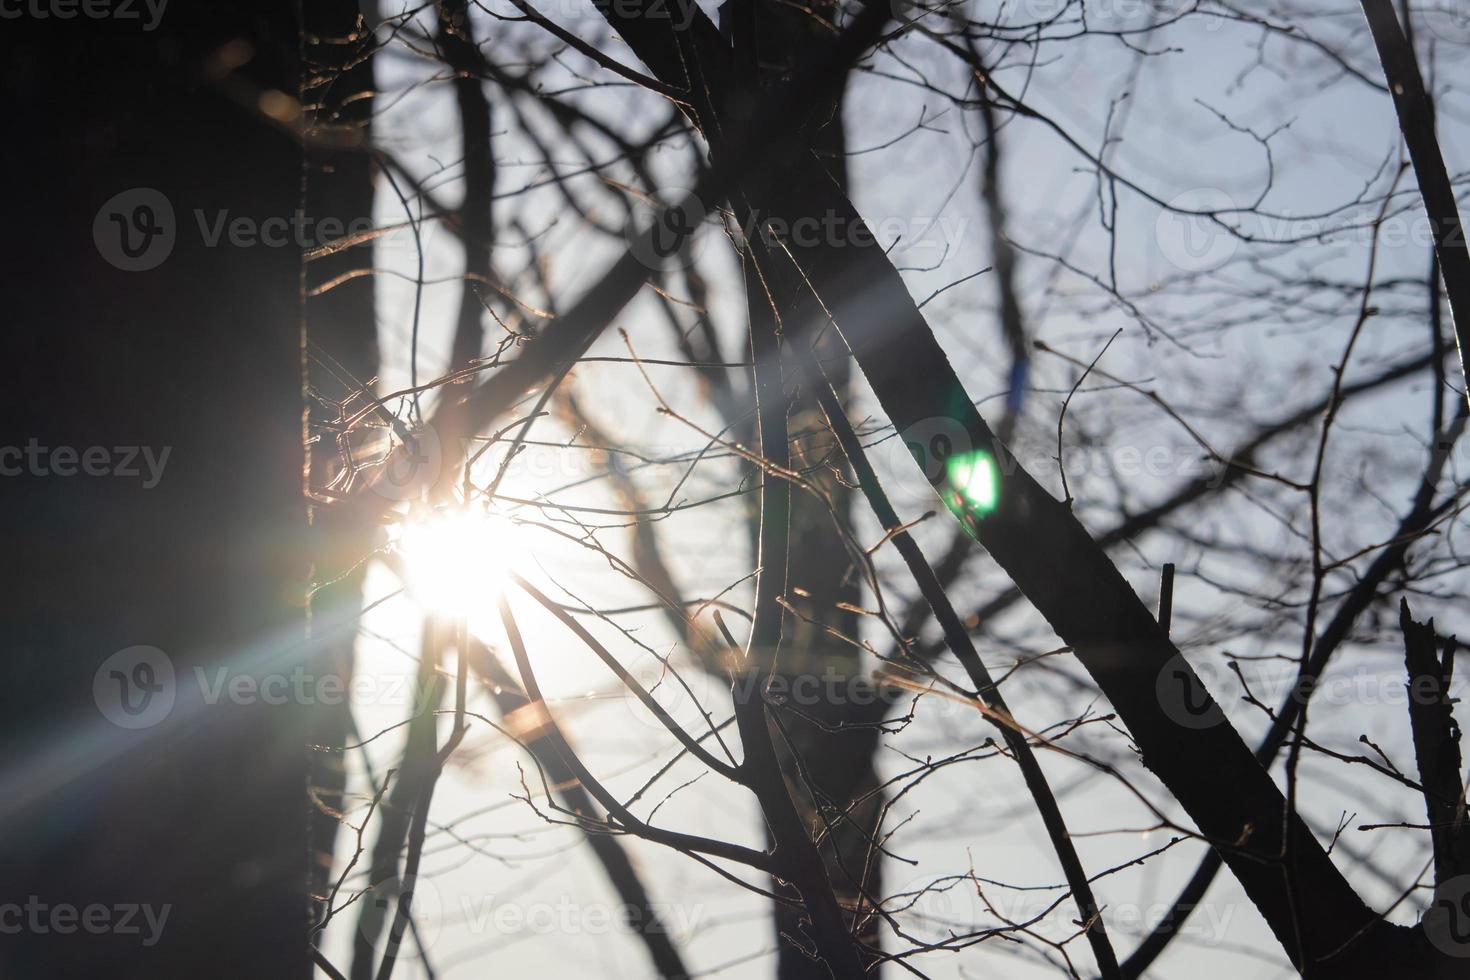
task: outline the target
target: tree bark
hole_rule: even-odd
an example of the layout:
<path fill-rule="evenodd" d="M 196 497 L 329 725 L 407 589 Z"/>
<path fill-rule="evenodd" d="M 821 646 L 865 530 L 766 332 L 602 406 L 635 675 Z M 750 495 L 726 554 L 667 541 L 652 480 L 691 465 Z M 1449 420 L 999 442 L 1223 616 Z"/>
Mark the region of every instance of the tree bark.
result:
<path fill-rule="evenodd" d="M 783 713 L 786 738 L 775 739 L 788 785 L 812 837 L 824 838 L 822 852 L 835 891 L 863 943 L 876 946 L 878 917 L 864 912 L 865 895 L 881 895 L 881 861 L 875 859 L 871 845 L 883 803 L 874 766 L 878 720 L 883 707 L 864 678 L 866 666 L 853 640 L 859 635 L 860 575 L 833 521 L 852 524 L 852 493 L 840 475 L 841 456 L 809 384 L 796 387 L 788 408 L 794 466 L 822 496 L 802 491 L 791 495 L 786 599 L 795 611 L 787 614 L 780 661 L 775 669 L 791 710 Z M 731 40 L 735 63 L 744 67 L 745 83 L 767 92 L 780 90 L 800 66 L 833 43 L 835 8 L 825 3 L 801 8 L 770 0 L 733 0 L 721 8 L 721 29 Z M 846 144 L 842 96 L 813 110 L 806 135 L 829 177 L 846 188 Z M 797 904 L 774 903 L 778 948 L 777 976 L 784 980 L 826 980 L 827 967 L 780 937 L 800 934 L 803 911 Z M 816 343 L 818 356 L 830 364 L 830 379 L 840 394 L 846 392 L 851 364 L 834 332 Z M 768 179 L 776 183 L 783 179 L 778 158 Z M 777 883 L 777 892 L 795 897 L 791 887 Z M 794 282 L 782 287 L 794 296 Z"/>
<path fill-rule="evenodd" d="M 359 0 L 318 0 L 302 8 L 306 19 L 304 101 L 315 107 L 308 118 L 304 211 L 317 228 L 327 221 L 341 222 L 346 238 L 373 221 L 374 169 L 370 152 L 374 81 L 371 26 L 361 21 Z M 336 427 L 343 415 L 363 406 L 362 389 L 370 390 L 379 368 L 373 275 L 351 275 L 374 267 L 374 246 L 369 242 L 319 255 L 307 264 L 305 312 L 311 404 L 310 486 L 316 499 L 331 500 L 324 492 L 350 481 L 352 461 L 343 455 L 356 449 Z M 330 577 L 313 595 L 310 609 L 314 675 L 341 677 L 343 690 L 350 688 L 355 666 L 354 654 L 366 567 L 360 563 L 372 550 L 376 524 L 359 520 L 330 504 L 311 508 L 315 539 L 324 552 L 316 570 Z M 312 803 L 310 817 L 313 898 L 319 902 L 331 887 L 333 860 L 346 777 L 342 752 L 353 726 L 351 704 L 344 700 L 312 706 Z"/>
<path fill-rule="evenodd" d="M 5 442 L 51 450 L 1 481 L 9 566 L 1 710 L 5 767 L 0 788 L 0 876 L 6 898 L 48 908 L 0 946 L 0 974 L 21 977 L 308 977 L 304 725 L 300 705 L 202 691 L 199 677 L 289 675 L 304 662 L 305 521 L 300 283 L 302 251 L 294 245 L 238 247 L 227 233 L 212 245 L 207 232 L 218 217 L 289 220 L 300 204 L 301 150 L 289 129 L 298 90 L 296 5 L 276 0 L 171 3 L 159 20 L 10 19 L 0 32 L 6 115 L 14 135 L 0 153 L 11 290 L 7 290 Z M 108 929 L 82 928 L 99 908 L 108 911 Z M 69 906 L 71 929 L 54 913 Z"/>

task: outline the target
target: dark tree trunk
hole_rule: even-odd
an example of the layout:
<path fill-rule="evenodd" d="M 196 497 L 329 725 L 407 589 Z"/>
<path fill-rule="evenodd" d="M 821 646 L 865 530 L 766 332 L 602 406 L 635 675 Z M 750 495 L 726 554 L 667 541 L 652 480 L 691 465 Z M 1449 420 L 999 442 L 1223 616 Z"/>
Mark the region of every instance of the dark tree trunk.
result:
<path fill-rule="evenodd" d="M 216 218 L 289 219 L 300 202 L 301 150 L 289 130 L 297 95 L 295 3 L 176 0 L 158 20 L 33 19 L 7 20 L 0 37 L 9 138 L 1 151 L 7 248 L 5 428 L 1 508 L 8 517 L 0 792 L 0 901 L 30 904 L 39 911 L 0 943 L 0 974 L 9 977 L 308 977 L 304 730 L 300 706 L 203 692 L 196 672 L 288 676 L 304 655 L 304 533 L 299 247 L 232 246 L 228 230 L 212 247 L 207 234 Z M 142 456 L 117 447 L 147 447 L 155 469 Z M 35 447 L 29 460 L 8 450 Z"/>
<path fill-rule="evenodd" d="M 793 464 L 826 499 L 798 490 L 791 497 L 787 572 L 795 615 L 786 617 L 775 683 L 790 710 L 785 713 L 785 737 L 776 740 L 792 793 L 813 837 L 824 839 L 822 851 L 837 898 L 861 920 L 859 935 L 864 942 L 877 944 L 877 918 L 861 914 L 865 896 L 881 896 L 881 861 L 870 846 L 882 802 L 873 763 L 882 708 L 866 675 L 857 639 L 861 576 L 833 520 L 852 525 L 852 494 L 838 474 L 844 460 L 811 391 L 798 389 L 788 409 Z M 745 76 L 767 91 L 784 85 L 803 62 L 830 45 L 835 35 L 833 5 L 799 7 L 769 0 L 736 0 L 722 8 L 722 30 L 728 35 Z M 813 108 L 805 136 L 833 181 L 847 189 L 846 146 L 840 99 Z M 829 968 L 779 936 L 802 936 L 804 911 L 797 905 L 775 904 L 775 924 L 778 935 L 778 976 L 784 980 L 827 980 Z M 845 394 L 851 363 L 834 330 L 815 345 L 838 391 Z M 777 185 L 793 178 L 780 159 L 772 160 L 767 180 Z M 786 283 L 787 298 L 798 293 L 794 283 Z M 777 890 L 795 896 L 789 886 L 778 883 Z"/>
<path fill-rule="evenodd" d="M 492 148 L 492 110 L 484 90 L 485 60 L 477 44 L 468 6 L 463 0 L 447 0 L 440 12 L 439 42 L 447 62 L 455 72 L 454 87 L 461 131 L 464 175 L 462 200 L 457 213 L 465 259 L 465 276 L 451 349 L 450 370 L 468 368 L 481 353 L 483 341 L 481 296 L 484 282 L 492 276 L 491 247 L 494 235 L 493 204 L 496 171 Z"/>

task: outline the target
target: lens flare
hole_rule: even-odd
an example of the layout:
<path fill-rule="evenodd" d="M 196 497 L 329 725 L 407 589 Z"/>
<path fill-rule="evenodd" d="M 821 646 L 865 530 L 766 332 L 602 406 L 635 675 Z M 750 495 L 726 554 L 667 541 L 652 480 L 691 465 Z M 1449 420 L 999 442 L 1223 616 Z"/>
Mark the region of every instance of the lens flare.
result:
<path fill-rule="evenodd" d="M 405 562 L 409 594 L 422 605 L 444 615 L 466 617 L 491 605 L 505 584 L 507 563 L 515 546 L 514 525 L 506 519 L 477 510 L 455 509 L 438 511 L 421 520 L 412 520 L 403 525 L 396 547 Z"/>
<path fill-rule="evenodd" d="M 946 463 L 946 474 L 949 485 L 956 492 L 967 509 L 983 514 L 994 510 L 998 502 L 998 484 L 995 463 L 989 453 L 978 450 L 973 452 L 953 455 Z"/>

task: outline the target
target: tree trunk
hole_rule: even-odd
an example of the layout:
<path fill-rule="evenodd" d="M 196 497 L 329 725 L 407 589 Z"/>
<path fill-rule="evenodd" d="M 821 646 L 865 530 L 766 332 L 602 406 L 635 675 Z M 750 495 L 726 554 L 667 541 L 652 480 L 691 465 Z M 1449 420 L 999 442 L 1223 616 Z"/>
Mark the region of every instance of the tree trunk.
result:
<path fill-rule="evenodd" d="M 9 515 L 3 696 L 5 768 L 0 789 L 3 901 L 29 905 L 20 931 L 0 942 L 0 975 L 20 977 L 308 977 L 302 708 L 213 687 L 218 676 L 290 675 L 303 662 L 305 585 L 299 247 L 233 244 L 228 221 L 290 220 L 299 203 L 302 152 L 287 127 L 297 103 L 295 4 L 274 0 L 181 2 L 153 22 L 152 7 L 130 4 L 142 20 L 12 19 L 0 30 L 0 60 L 12 137 L 3 150 L 8 273 L 19 286 L 7 292 L 3 513 Z"/>
<path fill-rule="evenodd" d="M 793 465 L 826 499 L 798 490 L 791 498 L 787 572 L 795 615 L 787 615 L 776 681 L 790 711 L 785 712 L 785 737 L 775 739 L 790 789 L 814 838 L 825 838 L 822 851 L 837 898 L 860 920 L 858 935 L 865 943 L 877 944 L 877 917 L 863 915 L 864 895 L 881 896 L 881 862 L 870 846 L 883 802 L 873 764 L 880 707 L 864 677 L 866 669 L 858 646 L 843 639 L 859 635 L 860 573 L 833 522 L 852 525 L 852 493 L 837 474 L 843 456 L 827 428 L 813 392 L 798 389 L 788 406 Z M 779 89 L 802 63 L 832 42 L 835 8 L 825 3 L 802 9 L 772 0 L 734 0 L 721 8 L 721 28 L 732 40 L 736 60 L 763 90 Z M 835 183 L 846 190 L 846 146 L 840 98 L 813 111 L 806 136 Z M 777 902 L 774 907 L 778 944 L 777 975 L 784 980 L 827 980 L 828 967 L 779 937 L 802 934 L 802 908 Z M 851 365 L 834 331 L 816 343 L 838 392 L 845 393 Z M 789 179 L 776 159 L 767 178 L 774 183 Z M 777 882 L 776 891 L 795 897 L 790 887 Z M 787 295 L 795 295 L 795 283 L 787 283 Z"/>
<path fill-rule="evenodd" d="M 351 275 L 374 267 L 373 241 L 316 255 L 306 270 L 305 327 L 309 343 L 307 372 L 312 391 L 310 481 L 314 498 L 326 503 L 312 508 L 313 531 L 323 550 L 315 569 L 322 586 L 312 595 L 311 612 L 313 674 L 341 678 L 343 690 L 350 689 L 366 567 L 357 564 L 372 551 L 376 524 L 331 503 L 331 490 L 343 491 L 352 474 L 346 453 L 366 447 L 349 445 L 337 423 L 366 404 L 360 385 L 371 387 L 379 368 L 373 275 Z M 375 169 L 369 152 L 374 84 L 371 25 L 361 22 L 359 0 L 316 0 L 304 9 L 306 34 L 304 96 L 310 106 L 304 212 L 317 227 L 336 221 L 346 240 L 372 225 Z M 350 699 L 342 698 L 311 706 L 312 756 L 310 834 L 313 898 L 320 901 L 329 889 L 346 775 L 341 747 L 348 742 L 353 723 Z"/>

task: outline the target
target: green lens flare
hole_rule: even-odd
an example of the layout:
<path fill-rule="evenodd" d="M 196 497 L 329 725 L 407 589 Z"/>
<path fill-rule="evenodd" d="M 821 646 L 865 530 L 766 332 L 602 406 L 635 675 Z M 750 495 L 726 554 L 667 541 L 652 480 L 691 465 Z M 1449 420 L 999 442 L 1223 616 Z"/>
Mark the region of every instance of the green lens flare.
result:
<path fill-rule="evenodd" d="M 968 509 L 984 513 L 992 511 L 998 503 L 998 483 L 995 463 L 990 454 L 981 450 L 955 455 L 946 462 L 946 474 L 949 485 L 961 498 Z"/>

